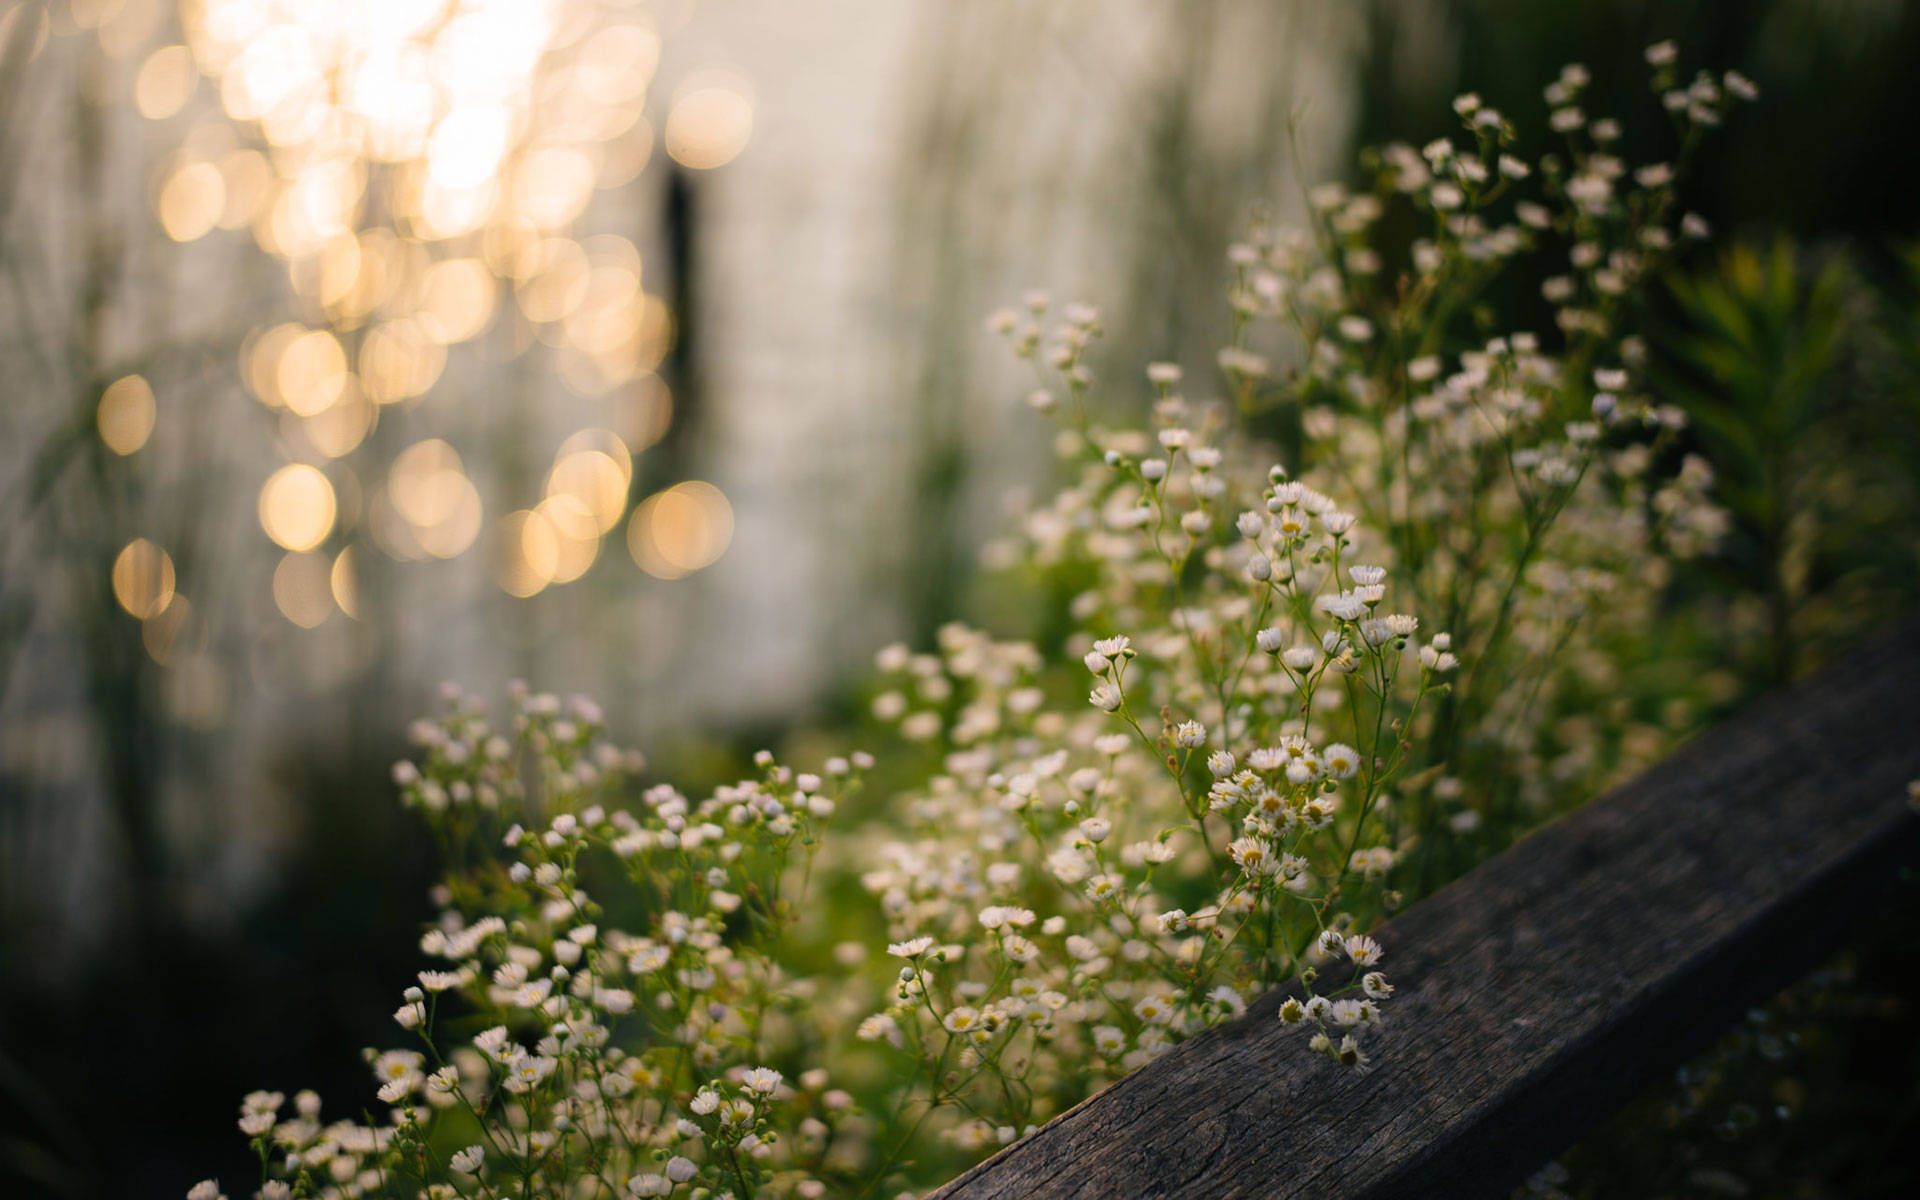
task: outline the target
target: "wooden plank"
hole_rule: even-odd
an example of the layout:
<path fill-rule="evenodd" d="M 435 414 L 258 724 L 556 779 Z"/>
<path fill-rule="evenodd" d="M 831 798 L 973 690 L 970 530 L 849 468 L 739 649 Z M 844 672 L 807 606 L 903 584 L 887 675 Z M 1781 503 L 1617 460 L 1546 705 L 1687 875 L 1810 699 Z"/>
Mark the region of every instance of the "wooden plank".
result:
<path fill-rule="evenodd" d="M 1920 818 L 1907 808 L 1906 784 L 1920 775 L 1920 621 L 1909 622 L 1800 686 L 1765 700 L 1688 744 L 1647 774 L 1542 829 L 1383 926 L 1386 968 L 1397 988 L 1368 1073 L 1347 1072 L 1306 1052 L 1302 1034 L 1274 1017 L 1284 989 L 1266 995 L 1240 1020 L 1192 1039 L 934 1193 L 941 1200 L 1112 1197 L 1483 1197 L 1500 1195 L 1761 1001 L 1815 966 L 1870 917 L 1900 873 L 1920 862 Z"/>

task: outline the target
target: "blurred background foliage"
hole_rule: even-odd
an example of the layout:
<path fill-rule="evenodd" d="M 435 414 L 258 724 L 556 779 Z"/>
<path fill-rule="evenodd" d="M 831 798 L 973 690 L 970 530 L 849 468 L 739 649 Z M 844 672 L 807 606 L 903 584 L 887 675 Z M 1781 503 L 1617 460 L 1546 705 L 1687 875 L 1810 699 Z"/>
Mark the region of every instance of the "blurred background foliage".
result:
<path fill-rule="evenodd" d="M 605 5 L 662 34 L 662 69 L 645 102 L 668 138 L 673 102 L 704 86 L 750 97 L 752 137 L 738 163 L 646 154 L 569 221 L 627 238 L 658 310 L 635 374 L 601 393 L 578 383 L 580 345 L 533 300 L 498 318 L 422 395 L 382 407 L 355 453 L 370 496 L 405 448 L 442 438 L 489 515 L 552 501 L 552 448 L 576 427 L 612 428 L 631 453 L 613 519 L 628 523 L 677 483 L 710 478 L 730 502 L 731 551 L 701 508 L 685 570 L 597 525 L 578 582 L 499 574 L 532 544 L 475 532 L 454 554 L 395 558 L 358 525 L 328 549 L 357 553 L 359 619 L 328 610 L 308 631 L 269 583 L 278 554 L 253 523 L 262 466 L 312 432 L 247 400 L 234 364 L 251 330 L 301 314 L 299 280 L 252 243 L 181 240 L 156 220 L 156 178 L 181 137 L 138 116 L 132 66 L 183 35 L 164 0 L 0 4 L 0 260 L 8 288 L 0 361 L 9 392 L 0 491 L 0 1194 L 71 1197 L 174 1195 L 207 1173 L 245 1174 L 233 1106 L 256 1085 L 368 1093 L 357 1049 L 387 1041 L 392 992 L 413 973 L 431 857 L 423 833 L 394 806 L 386 772 L 439 676 L 600 693 L 617 729 L 690 791 L 733 776 L 752 749 L 872 738 L 864 664 L 877 645 L 964 615 L 1002 633 L 1057 639 L 1076 581 L 990 578 L 975 567 L 1008 486 L 1044 487 L 1049 455 L 1008 400 L 1024 391 L 979 332 L 981 316 L 1034 283 L 1099 302 L 1119 356 L 1209 363 L 1225 332 L 1225 249 L 1254 211 L 1300 212 L 1304 186 L 1356 176 L 1356 147 L 1452 133 L 1451 97 L 1465 90 L 1538 129 L 1541 85 L 1570 60 L 1593 68 L 1589 109 L 1622 117 L 1626 151 L 1659 142 L 1639 56 L 1649 42 L 1677 39 L 1688 63 L 1743 70 L 1765 96 L 1707 145 L 1680 191 L 1716 228 L 1716 249 L 1685 259 L 1653 303 L 1646 333 L 1662 398 L 1684 406 L 1735 524 L 1723 552 L 1672 581 L 1668 620 L 1634 648 L 1645 680 L 1714 668 L 1725 681 L 1700 708 L 1635 713 L 1675 734 L 1828 659 L 1920 598 L 1920 167 L 1901 139 L 1920 117 L 1920 8 L 1894 0 L 1451 0 L 828 4 L 798 15 L 774 3 Z M 1732 1106 L 1784 1086 L 1776 1058 L 1688 1110 L 1655 1096 L 1567 1158 L 1569 1195 L 1896 1195 L 1915 1181 L 1886 1149 L 1917 1123 L 1914 1025 L 1887 969 L 1914 956 L 1912 922 L 1886 930 L 1860 984 L 1782 1002 L 1806 1054 L 1792 1137 L 1720 1137 Z M 133 372 L 157 394 L 166 471 L 130 470 L 102 401 Z M 1537 278 L 1498 296 L 1497 328 L 1546 327 Z M 164 580 L 196 603 L 195 623 L 129 609 Z M 1657 1145 L 1715 1144 L 1677 1174 Z M 336 306 L 300 317 L 354 341 Z M 138 429 L 145 399 L 122 393 L 113 408 Z M 166 549 L 117 567 L 136 536 Z"/>

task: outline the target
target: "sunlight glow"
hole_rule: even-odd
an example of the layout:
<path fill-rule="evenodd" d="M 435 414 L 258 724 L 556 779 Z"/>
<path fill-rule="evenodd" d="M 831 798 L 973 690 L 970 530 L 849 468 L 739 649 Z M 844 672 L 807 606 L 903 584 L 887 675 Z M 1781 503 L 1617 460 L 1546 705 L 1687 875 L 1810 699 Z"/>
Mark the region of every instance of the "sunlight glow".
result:
<path fill-rule="evenodd" d="M 315 467 L 304 464 L 290 464 L 276 471 L 261 488 L 258 505 L 261 524 L 272 540 L 289 551 L 307 551 L 319 546 L 332 530 L 337 510 L 335 493 L 325 475 Z"/>
<path fill-rule="evenodd" d="M 116 557 L 111 574 L 112 587 L 117 601 L 128 613 L 143 620 L 155 617 L 164 611 L 173 599 L 176 579 L 174 564 L 165 550 L 147 539 L 139 538 L 127 544 Z"/>
<path fill-rule="evenodd" d="M 663 140 L 670 157 L 689 169 L 713 169 L 729 162 L 745 149 L 755 123 L 753 100 L 745 83 L 734 76 L 715 74 L 685 84 L 669 110 Z"/>
<path fill-rule="evenodd" d="M 711 565 L 721 557 L 730 543 L 733 530 L 733 509 L 719 489 L 708 483 L 691 480 L 650 496 L 635 509 L 628 528 L 629 549 L 636 563 L 656 578 L 677 579 Z"/>
<path fill-rule="evenodd" d="M 154 395 L 147 381 L 139 375 L 129 375 L 116 381 L 104 390 L 96 414 L 97 426 L 103 442 L 118 455 L 132 455 L 145 445 L 154 428 L 157 412 Z"/>
<path fill-rule="evenodd" d="M 216 231 L 248 229 L 261 248 L 284 263 L 300 320 L 253 329 L 238 354 L 247 390 L 278 415 L 289 452 L 327 467 L 296 463 L 275 471 L 259 492 L 260 525 L 286 554 L 275 573 L 275 603 L 295 625 L 317 625 L 334 606 L 354 614 L 362 559 L 316 553 L 338 529 L 360 548 L 408 561 L 459 556 L 481 537 L 482 492 L 452 447 L 437 438 L 413 443 L 387 462 L 365 462 L 383 413 L 434 390 L 454 348 L 498 330 L 488 349 L 507 358 L 547 346 L 560 381 L 578 397 L 605 405 L 604 425 L 565 439 L 527 509 L 499 519 L 495 575 L 518 597 L 582 577 L 629 513 L 634 451 L 660 440 L 673 404 L 653 370 L 671 350 L 676 327 L 664 299 L 645 290 L 641 253 L 627 236 L 576 233 L 601 190 L 631 182 L 650 160 L 657 130 L 646 109 L 663 48 L 650 4 L 626 0 L 186 0 L 180 44 L 158 44 L 134 70 L 134 107 L 154 121 L 216 105 L 248 138 L 207 138 L 204 118 L 153 182 L 153 208 L 169 238 L 190 243 Z M 706 170 L 733 159 L 752 135 L 752 88 L 737 75 L 699 71 L 682 79 L 660 138 L 681 164 Z M 684 573 L 712 561 L 730 533 L 730 509 L 670 488 L 657 534 L 642 539 L 657 575 Z M 152 432 L 152 405 L 129 390 L 102 397 L 100 435 L 118 453 L 133 453 Z M 103 14 L 120 0 L 87 0 Z"/>

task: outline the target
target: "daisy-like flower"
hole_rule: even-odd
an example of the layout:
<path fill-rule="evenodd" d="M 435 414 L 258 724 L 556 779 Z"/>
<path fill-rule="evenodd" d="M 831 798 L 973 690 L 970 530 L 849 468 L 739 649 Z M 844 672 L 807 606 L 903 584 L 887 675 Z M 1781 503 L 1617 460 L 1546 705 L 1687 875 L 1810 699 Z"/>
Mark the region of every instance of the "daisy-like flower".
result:
<path fill-rule="evenodd" d="M 1348 956 L 1359 967 L 1370 967 L 1378 964 L 1383 956 L 1383 950 L 1376 941 L 1369 937 L 1362 935 L 1347 938 L 1344 948 Z"/>
<path fill-rule="evenodd" d="M 1025 907 L 1006 905 L 996 905 L 983 909 L 977 916 L 983 929 L 997 929 L 1004 926 L 1025 927 L 1035 923 L 1037 916 L 1033 910 Z"/>
<path fill-rule="evenodd" d="M 542 1055 L 520 1054 L 507 1064 L 505 1087 L 512 1093 L 524 1094 L 539 1086 L 551 1073 L 557 1064 L 554 1058 Z"/>
<path fill-rule="evenodd" d="M 1168 997 L 1161 993 L 1154 991 L 1141 999 L 1134 1005 L 1134 1012 L 1140 1019 L 1150 1025 L 1164 1025 L 1172 1020 L 1174 1013 L 1173 1007 Z"/>
<path fill-rule="evenodd" d="M 1336 1060 L 1343 1066 L 1356 1070 L 1362 1070 L 1369 1065 L 1370 1061 L 1355 1037 L 1348 1035 L 1342 1039 L 1334 1053 Z"/>
<path fill-rule="evenodd" d="M 1366 609 L 1366 601 L 1359 595 L 1354 592 L 1343 592 L 1336 594 L 1321 595 L 1316 602 L 1316 607 L 1339 620 L 1348 621 L 1356 620 L 1363 615 Z"/>
<path fill-rule="evenodd" d="M 1031 963 L 1039 957 L 1039 950 L 1035 943 L 1024 937 L 1012 934 L 1005 934 L 1001 940 L 1001 950 L 1010 961 L 1022 964 Z"/>
<path fill-rule="evenodd" d="M 942 1020 L 943 1027 L 950 1033 L 963 1034 L 979 1028 L 981 1014 L 977 1008 L 960 1004 L 949 1010 Z"/>
<path fill-rule="evenodd" d="M 1343 743 L 1335 743 L 1326 747 L 1321 753 L 1321 761 L 1327 774 L 1342 780 L 1351 778 L 1358 772 L 1361 762 L 1359 754 L 1354 748 Z"/>
<path fill-rule="evenodd" d="M 740 1083 L 750 1091 L 763 1096 L 771 1096 L 779 1087 L 782 1081 L 782 1072 L 763 1067 L 756 1067 L 743 1072 Z"/>
<path fill-rule="evenodd" d="M 1271 874 L 1276 864 L 1271 848 L 1259 838 L 1244 837 L 1234 840 L 1228 847 L 1228 855 L 1246 874 L 1256 876 Z"/>

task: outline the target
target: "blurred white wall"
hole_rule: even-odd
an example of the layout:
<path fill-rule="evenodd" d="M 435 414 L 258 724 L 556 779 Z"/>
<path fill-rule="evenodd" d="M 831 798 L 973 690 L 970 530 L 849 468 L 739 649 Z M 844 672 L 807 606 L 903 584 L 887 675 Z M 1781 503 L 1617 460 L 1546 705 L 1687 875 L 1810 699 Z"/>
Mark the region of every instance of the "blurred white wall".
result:
<path fill-rule="evenodd" d="M 713 423 L 702 443 L 739 516 L 734 551 L 711 572 L 717 592 L 694 650 L 707 666 L 698 672 L 758 717 L 783 719 L 940 603 L 915 591 L 939 549 L 959 556 L 995 531 L 1007 487 L 1046 485 L 1048 429 L 1019 403 L 1031 384 L 983 327 L 984 316 L 1034 287 L 1101 305 L 1116 336 L 1114 406 L 1142 403 L 1144 361 L 1185 352 L 1203 381 L 1224 322 L 1224 246 L 1256 206 L 1298 207 L 1294 160 L 1315 180 L 1344 172 L 1358 24 L 1328 6 L 1296 3 L 1047 3 L 851 0 L 802 5 L 765 1 L 700 7 L 673 41 L 673 56 L 735 64 L 757 93 L 754 138 L 744 155 L 703 180 L 702 290 Z M 935 494 L 945 455 L 961 465 L 953 494 Z"/>

